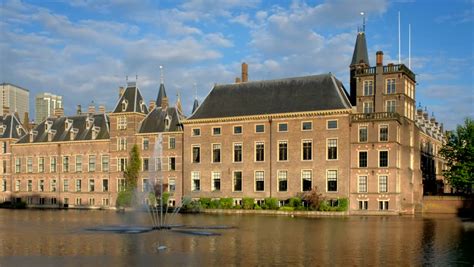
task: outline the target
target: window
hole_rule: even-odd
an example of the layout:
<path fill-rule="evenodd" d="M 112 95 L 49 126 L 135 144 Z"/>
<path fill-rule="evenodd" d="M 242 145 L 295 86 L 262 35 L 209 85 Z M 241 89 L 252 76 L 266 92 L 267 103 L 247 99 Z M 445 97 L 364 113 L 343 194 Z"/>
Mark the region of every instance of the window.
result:
<path fill-rule="evenodd" d="M 379 201 L 379 210 L 388 210 L 389 206 L 389 201 L 385 201 L 387 200 L 383 201 Z"/>
<path fill-rule="evenodd" d="M 212 160 L 213 158 L 212 162 L 215 163 L 220 163 L 221 161 L 221 145 L 219 144 L 213 144 L 212 147 L 212 155 L 213 153 Z"/>
<path fill-rule="evenodd" d="M 278 132 L 287 132 L 288 130 L 288 124 L 286 123 L 279 123 L 278 126 Z"/>
<path fill-rule="evenodd" d="M 82 205 L 82 203 L 80 202 L 82 202 L 81 198 L 76 198 L 76 203 L 74 203 L 78 206 Z"/>
<path fill-rule="evenodd" d="M 82 172 L 82 157 L 81 155 L 77 155 L 76 158 L 76 164 L 75 168 L 76 172 Z"/>
<path fill-rule="evenodd" d="M 109 156 L 107 155 L 103 155 L 102 158 L 102 171 L 104 172 L 108 172 L 109 170 Z"/>
<path fill-rule="evenodd" d="M 162 163 L 161 158 L 155 158 L 155 171 L 161 171 L 162 169 Z"/>
<path fill-rule="evenodd" d="M 287 161 L 288 159 L 288 142 L 286 141 L 279 141 L 278 144 L 278 160 L 281 161 Z"/>
<path fill-rule="evenodd" d="M 337 192 L 337 170 L 328 170 L 327 173 L 327 191 L 330 192 Z"/>
<path fill-rule="evenodd" d="M 364 168 L 367 167 L 368 163 L 368 152 L 366 151 L 359 151 L 359 166 L 360 168 Z"/>
<path fill-rule="evenodd" d="M 89 161 L 88 168 L 89 172 L 94 172 L 96 169 L 96 156 L 94 155 L 89 155 Z"/>
<path fill-rule="evenodd" d="M 102 198 L 102 205 L 105 206 L 109 206 L 109 199 L 105 198 Z"/>
<path fill-rule="evenodd" d="M 373 113 L 374 110 L 373 106 L 373 102 L 369 101 L 363 103 L 363 112 L 367 114 L 368 113 Z"/>
<path fill-rule="evenodd" d="M 212 135 L 221 135 L 221 127 L 213 127 L 212 130 Z"/>
<path fill-rule="evenodd" d="M 125 137 L 118 137 L 117 140 L 117 150 L 121 151 L 126 150 L 127 150 L 127 138 Z"/>
<path fill-rule="evenodd" d="M 212 191 L 220 191 L 221 181 L 221 173 L 219 172 L 212 172 Z"/>
<path fill-rule="evenodd" d="M 387 79 L 386 82 L 386 93 L 388 94 L 392 94 L 396 92 L 395 83 L 395 79 Z"/>
<path fill-rule="evenodd" d="M 122 172 L 125 171 L 127 164 L 127 158 L 119 158 L 118 161 L 118 171 Z"/>
<path fill-rule="evenodd" d="M 359 176 L 358 179 L 359 177 L 358 184 L 358 192 L 361 193 L 367 193 L 367 176 Z"/>
<path fill-rule="evenodd" d="M 2 142 L 2 153 L 7 153 L 7 142 Z"/>
<path fill-rule="evenodd" d="M 379 167 L 388 167 L 388 151 L 379 151 Z"/>
<path fill-rule="evenodd" d="M 76 192 L 80 192 L 81 190 L 81 182 L 83 182 L 79 179 L 77 179 L 76 182 Z"/>
<path fill-rule="evenodd" d="M 149 171 L 149 160 L 148 158 L 144 158 L 143 161 L 143 171 Z"/>
<path fill-rule="evenodd" d="M 379 176 L 379 191 L 380 193 L 384 193 L 388 192 L 388 176 L 384 176 L 386 175 L 383 176 Z"/>
<path fill-rule="evenodd" d="M 302 143 L 302 160 L 312 160 L 312 140 L 303 140 Z"/>
<path fill-rule="evenodd" d="M 28 157 L 27 160 L 27 171 L 28 173 L 32 173 L 33 171 L 33 159 L 32 157 Z"/>
<path fill-rule="evenodd" d="M 312 130 L 312 122 L 302 122 L 302 131 L 308 131 Z"/>
<path fill-rule="evenodd" d="M 264 171 L 256 171 L 255 174 L 255 191 L 260 192 L 264 191 Z"/>
<path fill-rule="evenodd" d="M 367 142 L 368 140 L 368 127 L 366 126 L 360 126 L 359 129 L 359 142 Z"/>
<path fill-rule="evenodd" d="M 94 192 L 95 190 L 95 183 L 94 179 L 89 179 L 89 192 Z"/>
<path fill-rule="evenodd" d="M 109 180 L 107 179 L 103 179 L 102 182 L 102 191 L 104 192 L 108 192 L 109 190 Z"/>
<path fill-rule="evenodd" d="M 174 157 L 170 157 L 169 160 L 169 171 L 175 171 L 176 169 L 176 158 Z"/>
<path fill-rule="evenodd" d="M 38 160 L 38 172 L 43 173 L 45 170 L 45 161 L 44 157 L 40 157 Z"/>
<path fill-rule="evenodd" d="M 21 180 L 20 182 L 20 180 L 16 180 L 15 183 L 15 191 L 20 191 Z"/>
<path fill-rule="evenodd" d="M 69 179 L 64 179 L 63 182 L 63 191 L 65 192 L 69 192 Z"/>
<path fill-rule="evenodd" d="M 233 191 L 239 192 L 237 191 L 242 191 L 242 172 L 240 171 L 235 171 L 233 177 Z"/>
<path fill-rule="evenodd" d="M 287 174 L 289 173 L 286 171 L 278 171 L 278 191 L 281 192 L 286 192 L 288 187 Z"/>
<path fill-rule="evenodd" d="M 6 179 L 2 179 L 2 187 L 1 191 L 4 192 L 6 191 L 7 185 L 7 180 Z"/>
<path fill-rule="evenodd" d="M 126 191 L 125 190 L 125 179 L 121 178 L 117 180 L 119 181 L 118 182 L 117 184 L 118 188 L 118 192 Z"/>
<path fill-rule="evenodd" d="M 255 132 L 258 133 L 263 133 L 265 129 L 265 128 L 263 124 L 259 124 L 255 125 Z"/>
<path fill-rule="evenodd" d="M 168 185 L 168 191 L 171 192 L 175 192 L 176 190 L 176 182 L 175 178 L 169 178 Z"/>
<path fill-rule="evenodd" d="M 381 125 L 379 129 L 379 141 L 388 141 L 388 125 Z"/>
<path fill-rule="evenodd" d="M 57 179 L 52 179 L 50 183 L 51 191 L 52 192 L 56 192 L 57 187 L 56 180 Z"/>
<path fill-rule="evenodd" d="M 338 121 L 336 120 L 328 120 L 327 123 L 327 129 L 337 129 L 338 127 Z"/>
<path fill-rule="evenodd" d="M 55 173 L 56 171 L 57 162 L 57 158 L 55 157 L 51 157 L 50 162 L 50 171 L 51 173 Z"/>
<path fill-rule="evenodd" d="M 196 145 L 193 145 L 192 148 L 192 162 L 195 163 L 199 163 L 200 161 L 200 146 Z"/>
<path fill-rule="evenodd" d="M 63 172 L 69 172 L 69 157 L 67 156 L 63 156 Z"/>
<path fill-rule="evenodd" d="M 7 173 L 7 161 L 5 160 L 3 160 L 3 173 Z M 44 168 L 44 165 L 43 166 Z"/>
<path fill-rule="evenodd" d="M 127 118 L 125 116 L 121 116 L 117 118 L 117 129 L 122 130 L 128 129 L 127 128 Z"/>
<path fill-rule="evenodd" d="M 143 138 L 142 145 L 143 150 L 148 150 L 149 148 L 149 139 L 147 138 Z"/>
<path fill-rule="evenodd" d="M 28 180 L 27 183 L 27 190 L 28 192 L 32 192 L 33 191 L 32 188 L 33 190 L 33 185 L 32 180 Z"/>
<path fill-rule="evenodd" d="M 337 139 L 328 139 L 327 142 L 327 150 L 328 160 L 336 160 L 338 159 L 337 148 Z"/>
<path fill-rule="evenodd" d="M 367 96 L 373 95 L 373 81 L 371 80 L 367 80 L 369 81 L 364 81 L 364 94 L 362 95 Z"/>
<path fill-rule="evenodd" d="M 234 126 L 233 129 L 233 133 L 236 134 L 242 134 L 243 130 L 242 131 L 242 126 Z"/>
<path fill-rule="evenodd" d="M 302 174 L 302 191 L 311 191 L 312 187 L 312 171 L 310 170 L 303 170 L 301 176 Z"/>
<path fill-rule="evenodd" d="M 95 204 L 95 199 L 93 198 L 89 198 L 89 206 L 94 206 Z"/>
<path fill-rule="evenodd" d="M 200 191 L 200 173 L 197 171 L 193 171 L 192 173 L 191 171 L 192 185 L 192 191 Z"/>
<path fill-rule="evenodd" d="M 201 134 L 200 135 L 201 131 L 200 133 L 200 128 L 193 128 L 192 131 L 192 136 L 200 136 Z"/>
<path fill-rule="evenodd" d="M 174 137 L 169 137 L 168 141 L 169 139 L 169 149 L 175 149 L 176 147 L 176 138 Z"/>
<path fill-rule="evenodd" d="M 359 205 L 359 210 L 367 210 L 368 208 L 368 201 L 366 200 L 360 200 L 358 201 Z"/>
<path fill-rule="evenodd" d="M 242 162 L 242 143 L 234 143 L 234 149 L 233 147 L 234 151 L 234 162 Z"/>
<path fill-rule="evenodd" d="M 15 158 L 15 173 L 20 173 L 21 171 L 21 159 L 19 158 Z"/>
<path fill-rule="evenodd" d="M 387 100 L 386 103 L 386 112 L 390 112 L 392 113 L 396 112 L 396 100 Z"/>
<path fill-rule="evenodd" d="M 150 182 L 148 178 L 144 178 L 143 180 L 142 178 L 142 192 L 150 192 L 152 188 Z"/>
<path fill-rule="evenodd" d="M 264 161 L 264 142 L 256 142 L 255 147 L 255 152 L 256 152 L 255 156 L 255 160 L 258 161 Z"/>

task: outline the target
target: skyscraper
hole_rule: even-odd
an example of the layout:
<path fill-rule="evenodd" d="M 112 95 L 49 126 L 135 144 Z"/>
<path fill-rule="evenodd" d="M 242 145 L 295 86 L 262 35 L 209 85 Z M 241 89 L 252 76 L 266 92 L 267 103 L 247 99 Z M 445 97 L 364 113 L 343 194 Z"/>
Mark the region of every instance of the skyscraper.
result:
<path fill-rule="evenodd" d="M 54 115 L 54 110 L 57 108 L 62 108 L 62 96 L 56 95 L 50 93 L 44 92 L 46 93 L 41 93 L 36 95 L 35 102 L 35 110 L 36 114 L 35 118 L 35 122 L 38 123 L 42 122 L 46 118 Z"/>
<path fill-rule="evenodd" d="M 17 112 L 22 122 L 24 120 L 25 112 L 29 112 L 29 90 L 9 83 L 2 83 L 0 86 L 0 110 L 2 114 L 6 114 L 12 112 Z"/>

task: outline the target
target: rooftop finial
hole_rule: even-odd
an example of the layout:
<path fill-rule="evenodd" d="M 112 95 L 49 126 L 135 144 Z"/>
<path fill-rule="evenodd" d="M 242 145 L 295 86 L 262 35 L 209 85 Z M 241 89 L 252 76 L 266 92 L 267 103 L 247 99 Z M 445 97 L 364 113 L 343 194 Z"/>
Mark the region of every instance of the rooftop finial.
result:
<path fill-rule="evenodd" d="M 365 33 L 365 12 L 363 11 L 361 11 L 360 14 L 363 18 L 363 21 L 362 28 L 361 32 Z"/>
<path fill-rule="evenodd" d="M 163 67 L 162 65 L 159 66 L 160 70 L 160 83 L 163 84 L 164 84 L 164 80 Z"/>

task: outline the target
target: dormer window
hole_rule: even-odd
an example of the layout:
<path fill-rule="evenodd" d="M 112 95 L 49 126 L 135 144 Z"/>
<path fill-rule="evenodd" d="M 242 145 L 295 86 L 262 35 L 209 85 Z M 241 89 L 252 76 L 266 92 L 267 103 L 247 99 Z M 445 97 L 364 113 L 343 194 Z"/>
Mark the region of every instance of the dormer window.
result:
<path fill-rule="evenodd" d="M 98 134 L 100 131 L 100 127 L 96 126 L 95 125 L 92 129 L 92 140 L 95 140 L 97 138 Z"/>
<path fill-rule="evenodd" d="M 73 120 L 69 119 L 66 119 L 65 122 L 65 130 L 68 131 L 69 129 L 73 124 Z"/>
<path fill-rule="evenodd" d="M 50 130 L 48 133 L 48 142 L 51 142 L 53 139 L 56 133 L 56 130 Z"/>
<path fill-rule="evenodd" d="M 145 111 L 145 106 L 142 99 L 141 101 L 140 99 L 140 109 L 143 114 Z"/>
<path fill-rule="evenodd" d="M 30 131 L 29 135 L 29 139 L 30 143 L 34 142 L 34 138 L 36 137 L 37 133 L 38 132 L 33 130 L 31 131 Z"/>
<path fill-rule="evenodd" d="M 70 131 L 70 140 L 73 141 L 76 137 L 78 133 L 78 129 L 76 128 L 72 128 Z"/>
<path fill-rule="evenodd" d="M 168 115 L 167 115 L 164 121 L 165 123 L 165 130 L 168 131 L 170 127 L 171 121 L 171 117 Z"/>
<path fill-rule="evenodd" d="M 4 134 L 6 129 L 6 125 L 2 124 L 0 127 L 0 135 L 3 135 Z"/>
<path fill-rule="evenodd" d="M 49 120 L 46 120 L 45 123 L 45 131 L 48 132 L 49 132 L 53 124 L 53 122 Z"/>
<path fill-rule="evenodd" d="M 124 99 L 121 104 L 122 108 L 122 112 L 125 112 L 127 109 L 128 105 L 128 101 L 125 99 Z"/>
<path fill-rule="evenodd" d="M 88 117 L 86 120 L 86 128 L 88 129 L 92 127 L 93 126 L 94 118 L 92 117 Z"/>
<path fill-rule="evenodd" d="M 22 135 L 23 131 L 21 130 L 23 130 L 21 126 L 19 125 L 16 126 L 17 135 L 20 136 Z"/>

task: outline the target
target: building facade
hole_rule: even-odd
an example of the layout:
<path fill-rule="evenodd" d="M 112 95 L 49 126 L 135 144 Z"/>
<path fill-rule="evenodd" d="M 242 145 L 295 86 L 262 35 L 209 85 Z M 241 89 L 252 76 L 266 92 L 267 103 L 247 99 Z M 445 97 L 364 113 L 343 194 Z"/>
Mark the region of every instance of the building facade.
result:
<path fill-rule="evenodd" d="M 2 83 L 0 86 L 0 110 L 4 116 L 10 113 L 17 113 L 19 117 L 21 122 L 23 122 L 25 118 L 25 113 L 29 113 L 29 90 L 13 84 L 9 83 Z"/>
<path fill-rule="evenodd" d="M 57 95 L 45 92 L 46 93 L 41 93 L 36 95 L 35 100 L 35 123 L 38 124 L 42 122 L 45 119 L 53 116 L 56 109 L 59 109 L 63 107 L 62 102 L 62 96 Z"/>

